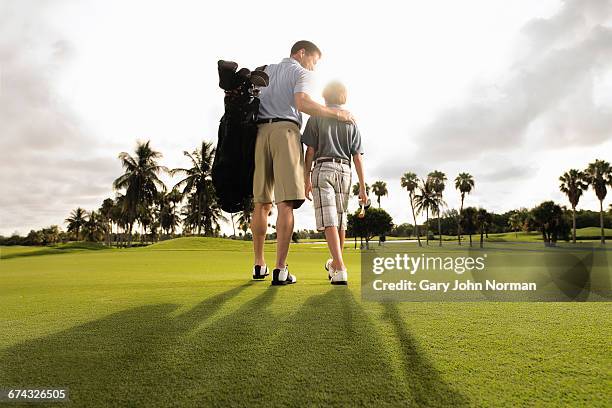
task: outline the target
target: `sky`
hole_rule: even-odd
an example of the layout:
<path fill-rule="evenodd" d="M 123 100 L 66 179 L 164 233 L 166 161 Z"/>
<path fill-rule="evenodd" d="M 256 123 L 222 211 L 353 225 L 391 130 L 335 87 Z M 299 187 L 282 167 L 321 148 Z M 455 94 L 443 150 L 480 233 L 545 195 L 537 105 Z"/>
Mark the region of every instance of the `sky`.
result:
<path fill-rule="evenodd" d="M 123 172 L 117 156 L 121 151 L 133 152 L 137 142 L 150 140 L 153 148 L 164 153 L 160 163 L 171 168 L 189 165 L 182 152 L 195 150 L 202 140 L 216 142 L 217 126 L 223 111 L 223 92 L 218 87 L 216 60 L 233 60 L 248 68 L 280 61 L 298 39 L 314 41 L 324 53 L 315 71 L 318 91 L 312 96 L 321 103 L 320 91 L 327 82 L 336 78 L 346 84 L 350 96 L 346 107 L 354 114 L 363 137 L 366 181 L 385 180 L 390 194 L 381 201 L 396 223 L 412 222 L 407 193 L 398 185 L 401 175 L 410 170 L 424 178 L 432 169 L 445 172 L 449 180 L 444 196 L 449 208 L 458 208 L 460 199 L 451 182 L 459 172 L 471 172 L 477 185 L 465 203 L 497 212 L 536 205 L 547 199 L 567 205 L 567 199 L 558 190 L 558 177 L 571 168 L 582 169 L 597 158 L 612 161 L 612 0 L 550 0 L 382 1 L 234 2 L 175 1 L 3 0 L 0 4 L 0 235 L 22 234 L 54 224 L 65 228 L 64 220 L 75 207 L 96 210 L 105 198 L 114 196 L 111 183 Z M 296 229 L 315 229 L 313 206 L 309 202 L 296 211 Z M 599 210 L 599 203 L 591 190 L 580 199 L 579 209 Z M 179 180 L 164 176 L 169 187 Z"/>

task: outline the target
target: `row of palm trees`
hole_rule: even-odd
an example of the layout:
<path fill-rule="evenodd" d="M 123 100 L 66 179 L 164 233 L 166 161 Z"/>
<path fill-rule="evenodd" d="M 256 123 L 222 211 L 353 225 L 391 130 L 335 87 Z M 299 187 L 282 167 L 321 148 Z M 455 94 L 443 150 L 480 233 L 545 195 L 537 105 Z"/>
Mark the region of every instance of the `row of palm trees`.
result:
<path fill-rule="evenodd" d="M 438 170 L 434 170 L 428 174 L 425 179 L 421 179 L 413 172 L 407 172 L 400 178 L 400 185 L 409 193 L 409 200 L 414 221 L 415 229 L 419 246 L 422 245 L 420 240 L 416 216 L 424 212 L 426 216 L 426 244 L 429 245 L 429 214 L 438 218 L 438 225 L 439 245 L 442 246 L 441 221 L 441 211 L 446 205 L 443 196 L 447 180 L 446 174 Z M 461 206 L 457 220 L 458 242 L 461 246 L 461 238 L 462 218 L 464 215 L 464 205 L 465 195 L 471 193 L 475 186 L 474 177 L 468 173 L 460 173 L 455 179 L 455 188 L 461 193 Z"/>
<path fill-rule="evenodd" d="M 447 178 L 443 172 L 436 170 L 429 173 L 425 179 L 421 179 L 413 172 L 407 172 L 402 176 L 400 181 L 401 187 L 407 190 L 418 243 L 422 246 L 416 216 L 424 213 L 426 218 L 426 244 L 429 245 L 429 218 L 430 214 L 438 219 L 439 245 L 442 245 L 441 222 L 441 211 L 446 205 L 443 195 L 446 186 Z M 576 243 L 576 207 L 583 192 L 591 186 L 600 203 L 600 215 L 601 243 L 605 244 L 604 214 L 603 203 L 607 193 L 607 187 L 612 185 L 612 169 L 611 164 L 603 160 L 595 160 L 583 171 L 572 169 L 563 174 L 560 178 L 561 183 L 560 190 L 567 195 L 572 208 L 572 241 Z M 459 192 L 461 201 L 459 212 L 456 218 L 457 226 L 457 241 L 461 246 L 462 232 L 463 227 L 473 222 L 482 233 L 483 228 L 489 215 L 482 209 L 470 209 L 469 214 L 464 211 L 465 197 L 475 189 L 475 182 L 473 176 L 465 171 L 458 174 L 454 180 L 455 189 Z M 377 181 L 371 185 L 371 191 L 377 198 L 379 209 L 381 205 L 381 197 L 388 195 L 387 184 L 382 181 Z M 515 213 L 509 221 L 510 227 L 515 231 L 523 221 L 519 213 Z M 359 187 L 357 183 L 353 188 L 353 194 L 358 195 Z M 370 194 L 370 186 L 366 184 L 366 192 Z"/>
<path fill-rule="evenodd" d="M 445 173 L 436 170 L 429 173 L 426 179 L 421 179 L 413 172 L 407 172 L 401 178 L 400 183 L 402 188 L 406 189 L 409 194 L 409 200 L 414 221 L 415 230 L 419 246 L 422 246 L 416 216 L 425 213 L 426 219 L 426 227 L 429 231 L 429 218 L 430 214 L 438 218 L 438 229 L 440 240 L 439 245 L 441 245 L 441 212 L 446 203 L 443 198 L 443 194 L 447 180 Z M 468 173 L 460 173 L 455 179 L 455 186 L 461 195 L 461 202 L 460 215 L 463 211 L 465 196 L 473 190 L 475 185 L 473 177 Z M 387 184 L 383 181 L 377 181 L 370 187 L 366 182 L 366 191 L 368 195 L 371 191 L 377 198 L 379 209 L 381 206 L 381 197 L 388 195 Z M 460 246 L 461 244 L 461 217 L 457 217 L 458 233 L 458 240 Z M 353 195 L 357 196 L 359 193 L 359 185 L 355 184 L 352 189 Z M 426 233 L 426 243 L 429 244 L 429 233 Z"/>
<path fill-rule="evenodd" d="M 87 212 L 81 208 L 75 209 L 66 220 L 69 232 L 76 234 L 77 239 L 81 239 L 81 231 L 85 239 L 98 240 L 102 235 L 109 245 L 114 228 L 124 231 L 122 235 L 127 235 L 127 246 L 131 245 L 134 225 L 138 223 L 142 230 L 141 238 L 149 231 L 154 236 L 159 228 L 166 234 L 174 234 L 179 226 L 187 233 L 218 235 L 221 222 L 228 221 L 217 204 L 211 174 L 215 150 L 211 143 L 203 141 L 197 150 L 183 152 L 191 165 L 186 168 L 169 169 L 157 163 L 163 154 L 152 149 L 148 141 L 138 143 L 133 155 L 123 151 L 118 157 L 125 172 L 112 183 L 117 197 L 105 199 L 99 210 Z M 430 215 L 438 220 L 439 245 L 442 245 L 441 222 L 441 213 L 446 204 L 443 197 L 447 181 L 446 173 L 436 170 L 429 173 L 426 178 L 420 178 L 413 172 L 407 172 L 400 178 L 400 185 L 407 191 L 418 244 L 422 246 L 416 216 L 424 213 L 426 220 L 426 245 L 430 244 L 429 223 Z M 560 177 L 560 189 L 568 196 L 573 212 L 573 242 L 576 238 L 575 209 L 583 192 L 591 185 L 600 202 L 601 243 L 605 243 L 603 216 L 603 201 L 606 196 L 608 185 L 612 185 L 612 169 L 608 161 L 596 160 L 583 171 L 571 169 Z M 464 208 L 465 198 L 476 188 L 472 174 L 461 172 L 454 178 L 454 186 L 460 195 L 461 201 L 459 212 L 454 211 L 457 224 L 457 242 L 461 245 L 463 229 L 468 228 L 472 221 L 479 225 L 478 216 L 485 222 L 485 212 L 479 215 L 476 209 L 467 214 Z M 231 215 L 231 223 L 236 236 L 236 223 L 246 236 L 250 223 L 250 210 Z M 366 192 L 376 195 L 379 208 L 381 207 L 381 197 L 389 195 L 385 181 L 377 181 L 370 186 L 366 184 Z M 163 173 L 181 178 L 169 191 L 160 178 Z M 520 223 L 518 216 L 510 220 L 510 226 Z M 353 194 L 358 196 L 359 186 L 353 185 Z"/>
<path fill-rule="evenodd" d="M 612 168 L 609 162 L 602 160 L 596 160 L 588 165 L 585 170 L 571 169 L 566 172 L 559 178 L 560 184 L 560 191 L 566 194 L 571 205 L 572 209 L 572 239 L 575 244 L 576 240 L 576 208 L 583 193 L 591 186 L 599 201 L 600 205 L 600 217 L 601 243 L 605 245 L 605 239 L 603 201 L 607 194 L 607 186 L 612 187 Z"/>
<path fill-rule="evenodd" d="M 68 225 L 68 231 L 75 233 L 78 241 L 81 237 L 80 231 L 88 231 L 88 239 L 96 240 L 103 234 L 109 246 L 114 227 L 123 231 L 122 235 L 127 235 L 127 245 L 131 246 L 134 226 L 137 222 L 143 230 L 142 236 L 146 236 L 148 230 L 154 236 L 159 228 L 167 234 L 174 234 L 180 224 L 184 232 L 218 236 L 221 222 L 226 220 L 217 202 L 211 178 L 211 173 L 215 150 L 212 144 L 204 141 L 199 148 L 192 152 L 184 152 L 190 163 L 190 167 L 170 169 L 157 163 L 163 154 L 154 150 L 149 141 L 138 143 L 133 155 L 122 151 L 118 157 L 125 172 L 113 182 L 113 188 L 116 192 L 116 198 L 106 198 L 97 211 L 87 212 L 81 208 L 75 209 L 65 221 Z M 181 178 L 171 189 L 167 189 L 160 177 L 163 173 Z M 237 214 L 241 229 L 247 229 L 251 214 Z"/>

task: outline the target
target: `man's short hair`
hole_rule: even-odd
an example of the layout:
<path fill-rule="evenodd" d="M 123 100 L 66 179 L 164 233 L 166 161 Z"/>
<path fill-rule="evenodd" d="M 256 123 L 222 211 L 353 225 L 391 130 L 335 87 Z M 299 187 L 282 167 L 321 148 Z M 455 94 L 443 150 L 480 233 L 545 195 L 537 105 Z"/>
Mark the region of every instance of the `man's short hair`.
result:
<path fill-rule="evenodd" d="M 302 49 L 304 49 L 307 54 L 311 54 L 316 53 L 320 56 L 322 56 L 321 50 L 313 43 L 309 41 L 305 40 L 300 40 L 293 45 L 291 49 L 291 54 L 289 55 L 293 55 Z"/>
<path fill-rule="evenodd" d="M 331 104 L 342 105 L 346 103 L 347 97 L 347 90 L 345 86 L 341 82 L 337 81 L 332 81 L 324 87 L 323 96 L 327 104 Z"/>

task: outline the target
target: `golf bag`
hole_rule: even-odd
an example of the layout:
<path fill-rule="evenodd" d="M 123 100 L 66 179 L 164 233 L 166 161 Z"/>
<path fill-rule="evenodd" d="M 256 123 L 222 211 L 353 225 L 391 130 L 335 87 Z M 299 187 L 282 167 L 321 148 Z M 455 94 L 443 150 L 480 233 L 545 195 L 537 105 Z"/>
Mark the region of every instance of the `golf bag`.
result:
<path fill-rule="evenodd" d="M 258 129 L 256 124 L 259 107 L 259 87 L 268 86 L 269 78 L 262 70 L 266 67 L 261 67 L 252 72 L 245 68 L 237 70 L 238 66 L 235 62 L 219 60 L 218 65 L 219 85 L 225 92 L 224 104 L 226 109 L 220 121 L 215 157 L 212 166 L 212 180 L 221 209 L 226 212 L 233 213 L 249 208 L 252 197 L 255 143 Z"/>

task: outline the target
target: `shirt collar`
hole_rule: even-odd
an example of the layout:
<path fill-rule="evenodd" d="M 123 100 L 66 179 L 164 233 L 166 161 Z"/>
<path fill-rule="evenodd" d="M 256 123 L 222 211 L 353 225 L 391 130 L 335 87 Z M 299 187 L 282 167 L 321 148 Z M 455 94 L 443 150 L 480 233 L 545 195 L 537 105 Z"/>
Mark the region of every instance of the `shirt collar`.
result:
<path fill-rule="evenodd" d="M 293 58 L 291 57 L 287 57 L 282 60 L 283 63 L 289 63 L 296 64 L 301 66 L 299 62 Z"/>

